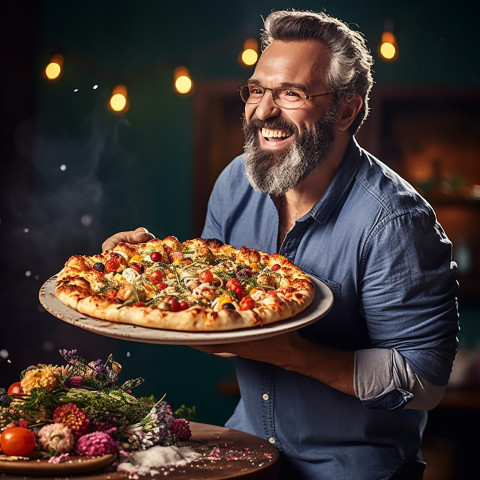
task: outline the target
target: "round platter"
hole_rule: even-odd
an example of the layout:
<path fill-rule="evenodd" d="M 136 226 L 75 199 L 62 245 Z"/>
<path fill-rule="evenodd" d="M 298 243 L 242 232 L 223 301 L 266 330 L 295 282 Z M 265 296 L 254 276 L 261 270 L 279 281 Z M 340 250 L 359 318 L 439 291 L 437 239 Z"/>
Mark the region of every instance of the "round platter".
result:
<path fill-rule="evenodd" d="M 88 316 L 77 311 L 67 306 L 60 301 L 55 292 L 56 275 L 44 283 L 39 293 L 40 304 L 51 314 L 65 322 L 83 329 L 102 335 L 119 339 L 146 343 L 188 345 L 223 344 L 254 340 L 273 336 L 299 329 L 313 323 L 325 315 L 331 308 L 333 304 L 333 295 L 331 291 L 325 284 L 314 278 L 312 280 L 315 286 L 315 294 L 313 302 L 307 309 L 290 319 L 258 327 L 237 330 L 216 332 L 186 332 L 151 328 L 112 322 Z"/>
<path fill-rule="evenodd" d="M 73 457 L 66 461 L 56 464 L 50 463 L 46 460 L 33 459 L 27 460 L 8 460 L 2 458 L 9 458 L 0 455 L 0 473 L 5 473 L 29 475 L 63 475 L 87 473 L 97 471 L 106 467 L 113 463 L 116 457 L 113 453 L 99 457 Z"/>

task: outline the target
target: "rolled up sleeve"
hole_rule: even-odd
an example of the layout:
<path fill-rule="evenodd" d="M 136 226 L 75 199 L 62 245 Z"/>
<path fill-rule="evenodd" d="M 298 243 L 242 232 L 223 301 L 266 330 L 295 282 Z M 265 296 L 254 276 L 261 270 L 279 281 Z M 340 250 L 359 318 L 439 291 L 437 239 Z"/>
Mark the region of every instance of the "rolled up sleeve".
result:
<path fill-rule="evenodd" d="M 449 378 L 458 343 L 457 336 L 458 331 L 457 284 L 455 277 L 456 264 L 451 259 L 452 246 L 431 210 L 420 210 L 386 218 L 376 226 L 366 243 L 362 258 L 361 302 L 372 346 L 390 353 L 356 353 L 355 383 L 359 396 L 367 407 L 387 409 L 402 408 L 414 399 L 415 375 L 419 379 L 420 385 L 431 384 L 432 405 L 440 390 L 433 388 L 445 386 Z"/>

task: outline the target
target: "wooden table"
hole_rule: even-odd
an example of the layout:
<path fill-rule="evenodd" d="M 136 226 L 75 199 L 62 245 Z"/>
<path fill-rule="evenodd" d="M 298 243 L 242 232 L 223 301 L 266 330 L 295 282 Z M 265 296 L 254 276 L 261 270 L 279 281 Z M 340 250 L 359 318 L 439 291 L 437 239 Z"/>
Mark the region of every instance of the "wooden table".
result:
<path fill-rule="evenodd" d="M 187 465 L 169 468 L 160 467 L 158 474 L 141 476 L 138 479 L 159 480 L 198 480 L 205 479 L 218 480 L 237 479 L 260 480 L 275 480 L 279 479 L 280 463 L 279 454 L 277 449 L 261 438 L 239 431 L 211 425 L 191 422 L 192 436 L 190 440 L 180 444 L 190 446 L 202 454 L 201 458 Z M 52 475 L 18 474 L 0 474 L 0 480 L 36 480 L 40 478 L 47 480 L 131 480 L 135 477 L 126 473 L 117 472 L 113 466 L 87 474 Z"/>

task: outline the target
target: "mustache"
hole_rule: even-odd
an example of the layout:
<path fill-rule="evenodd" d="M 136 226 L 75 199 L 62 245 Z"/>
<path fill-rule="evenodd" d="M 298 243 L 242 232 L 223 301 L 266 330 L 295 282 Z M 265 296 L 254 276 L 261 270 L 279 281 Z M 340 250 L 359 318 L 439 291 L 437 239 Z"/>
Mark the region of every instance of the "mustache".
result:
<path fill-rule="evenodd" d="M 289 121 L 284 119 L 276 118 L 269 119 L 265 121 L 259 119 L 254 117 L 247 123 L 244 116 L 243 121 L 243 127 L 245 133 L 250 133 L 259 129 L 264 128 L 273 130 L 277 129 L 279 130 L 283 130 L 290 134 L 298 134 L 299 130 L 296 125 Z"/>

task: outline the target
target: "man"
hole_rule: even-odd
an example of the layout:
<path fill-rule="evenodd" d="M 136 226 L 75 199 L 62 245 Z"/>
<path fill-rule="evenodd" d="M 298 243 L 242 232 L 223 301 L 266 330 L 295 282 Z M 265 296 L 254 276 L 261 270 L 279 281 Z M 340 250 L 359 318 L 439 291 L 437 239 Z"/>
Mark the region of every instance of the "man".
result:
<path fill-rule="evenodd" d="M 456 350 L 458 322 L 456 299 L 455 264 L 451 262 L 451 246 L 429 205 L 402 178 L 358 146 L 353 136 L 368 113 L 372 60 L 362 37 L 338 20 L 321 13 L 280 11 L 272 13 L 266 20 L 263 35 L 263 51 L 252 77 L 240 92 L 245 103 L 245 153 L 233 161 L 219 177 L 211 196 L 202 238 L 218 238 L 237 247 L 244 245 L 270 252 L 277 251 L 332 288 L 335 299 L 333 308 L 325 317 L 301 331 L 252 342 L 201 347 L 209 353 L 235 355 L 241 399 L 227 426 L 266 438 L 279 449 L 284 460 L 284 479 L 422 479 L 424 467 L 419 449 L 428 411 L 440 401 L 449 377 Z M 113 235 L 103 246 L 108 249 L 120 240 L 145 241 L 150 235 L 143 229 Z"/>

